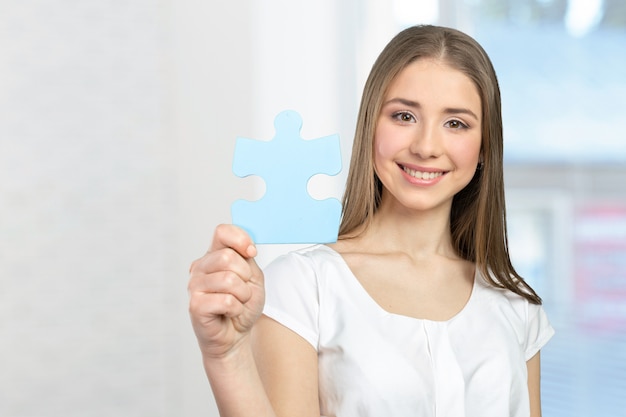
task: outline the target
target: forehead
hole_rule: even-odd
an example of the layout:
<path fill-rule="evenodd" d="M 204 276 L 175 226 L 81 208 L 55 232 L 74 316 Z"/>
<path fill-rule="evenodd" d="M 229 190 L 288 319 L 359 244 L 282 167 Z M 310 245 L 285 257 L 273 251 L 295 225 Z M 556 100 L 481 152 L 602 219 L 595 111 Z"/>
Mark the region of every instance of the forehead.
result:
<path fill-rule="evenodd" d="M 385 95 L 385 101 L 397 97 L 401 97 L 418 101 L 427 100 L 448 106 L 462 104 L 466 107 L 470 107 L 475 111 L 481 112 L 481 98 L 476 84 L 464 73 L 441 60 L 428 58 L 422 58 L 415 61 L 403 68 L 390 83 Z"/>

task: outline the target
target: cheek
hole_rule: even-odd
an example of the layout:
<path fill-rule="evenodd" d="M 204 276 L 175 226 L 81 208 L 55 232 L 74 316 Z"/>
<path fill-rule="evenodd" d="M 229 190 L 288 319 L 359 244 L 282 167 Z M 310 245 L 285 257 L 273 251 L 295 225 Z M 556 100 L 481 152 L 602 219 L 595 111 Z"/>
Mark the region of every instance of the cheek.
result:
<path fill-rule="evenodd" d="M 385 129 L 384 124 L 378 126 L 375 132 L 374 143 L 374 161 L 376 166 L 377 166 L 384 161 L 392 158 L 398 151 L 398 144 L 388 138 L 393 137 L 387 129 Z"/>
<path fill-rule="evenodd" d="M 480 152 L 481 144 L 480 137 L 470 141 L 461 141 L 455 145 L 455 152 L 454 152 L 457 157 L 457 165 L 461 165 L 465 166 L 474 167 L 478 164 Z"/>

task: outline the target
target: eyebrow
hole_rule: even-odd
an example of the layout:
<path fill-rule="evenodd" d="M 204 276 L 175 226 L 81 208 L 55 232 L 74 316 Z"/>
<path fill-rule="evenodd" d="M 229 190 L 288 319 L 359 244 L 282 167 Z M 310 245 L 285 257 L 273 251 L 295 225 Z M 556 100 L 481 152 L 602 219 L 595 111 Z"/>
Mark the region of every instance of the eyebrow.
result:
<path fill-rule="evenodd" d="M 417 109 L 421 108 L 420 103 L 415 101 L 404 98 L 399 97 L 395 97 L 383 103 L 383 107 L 384 107 L 390 104 L 397 103 L 410 107 L 416 108 Z M 443 113 L 450 114 L 464 114 L 468 115 L 478 121 L 479 119 L 474 112 L 467 108 L 446 108 Z"/>

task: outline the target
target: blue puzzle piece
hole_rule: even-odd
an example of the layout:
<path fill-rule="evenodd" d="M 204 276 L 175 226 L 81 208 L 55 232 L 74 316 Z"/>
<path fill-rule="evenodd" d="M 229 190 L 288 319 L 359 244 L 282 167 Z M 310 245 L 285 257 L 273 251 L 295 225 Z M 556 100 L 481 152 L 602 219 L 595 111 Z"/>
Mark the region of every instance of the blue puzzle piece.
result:
<path fill-rule="evenodd" d="M 237 200 L 232 205 L 231 210 L 233 223 L 245 229 L 256 243 L 329 243 L 337 240 L 341 209 L 340 201 L 333 198 L 322 200 L 313 199 L 307 192 L 307 184 L 310 178 L 317 174 L 337 175 L 341 169 L 340 144 L 338 134 L 311 140 L 304 140 L 299 136 L 303 121 L 298 113 L 290 110 L 280 113 L 275 119 L 274 124 L 276 132 L 272 141 L 259 141 L 237 137 L 232 171 L 239 177 L 258 175 L 264 179 L 266 186 L 266 192 L 262 198 L 256 201 Z"/>

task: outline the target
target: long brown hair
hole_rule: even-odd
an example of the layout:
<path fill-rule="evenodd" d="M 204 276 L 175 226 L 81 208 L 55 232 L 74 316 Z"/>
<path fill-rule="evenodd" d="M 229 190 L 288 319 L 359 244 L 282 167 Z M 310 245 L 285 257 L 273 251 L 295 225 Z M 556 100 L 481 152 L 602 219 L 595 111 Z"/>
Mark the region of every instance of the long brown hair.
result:
<path fill-rule="evenodd" d="M 382 52 L 374 64 L 365 85 L 358 117 L 346 189 L 343 198 L 343 213 L 339 233 L 341 239 L 353 238 L 370 223 L 380 204 L 383 186 L 374 171 L 373 156 L 373 144 L 377 121 L 387 89 L 396 76 L 409 64 L 421 58 L 432 58 L 440 60 L 465 74 L 474 82 L 481 97 L 482 109 L 482 140 L 481 151 L 482 163 L 470 183 L 454 197 L 450 217 L 450 224 L 453 245 L 459 256 L 476 264 L 483 276 L 494 286 L 508 289 L 536 304 L 541 304 L 541 299 L 514 269 L 509 257 L 504 194 L 503 167 L 503 140 L 500 93 L 498 82 L 492 63 L 483 48 L 472 38 L 457 30 L 436 26 L 422 25 L 407 28 L 394 37 Z"/>

